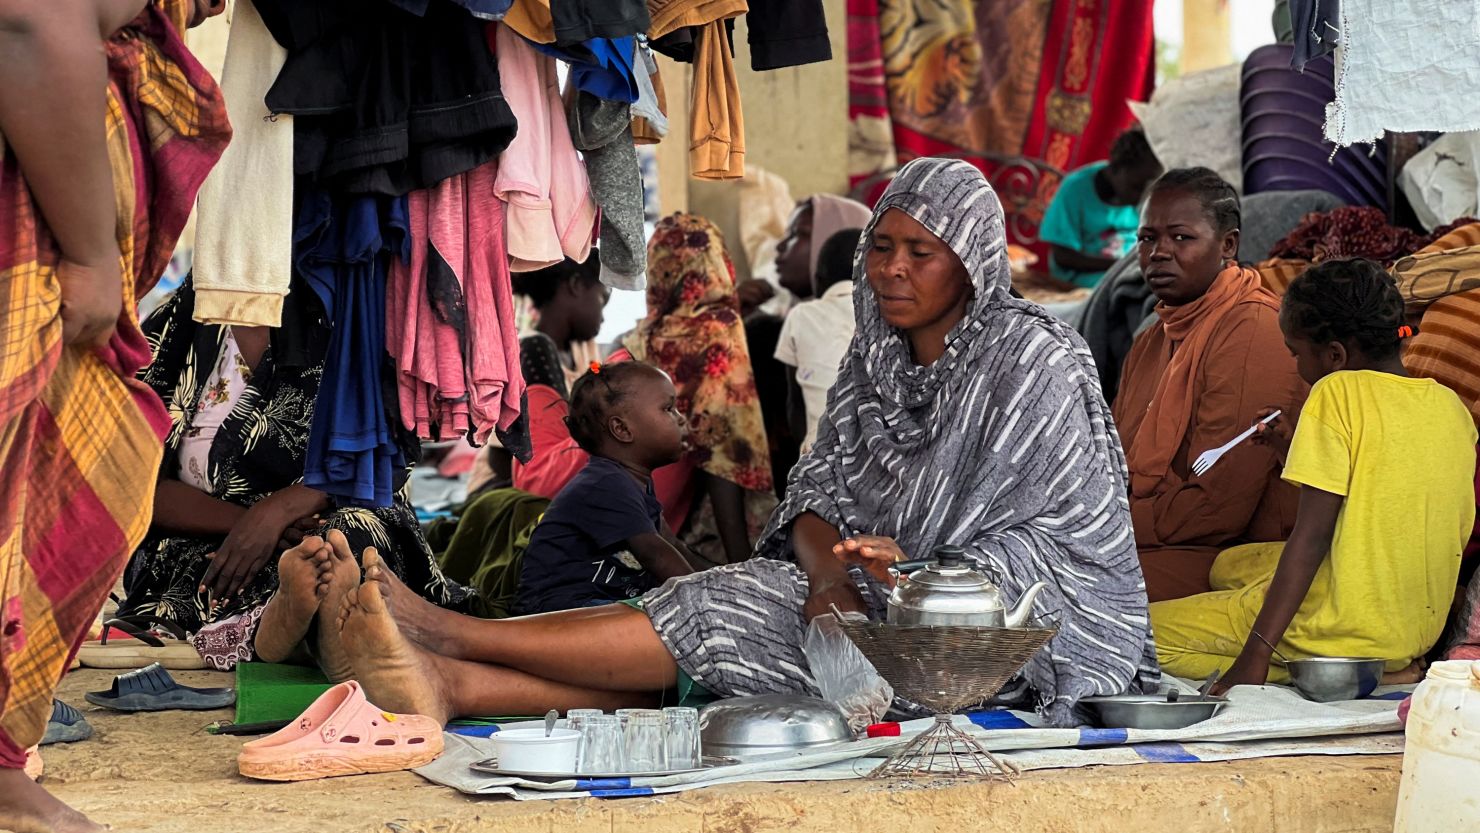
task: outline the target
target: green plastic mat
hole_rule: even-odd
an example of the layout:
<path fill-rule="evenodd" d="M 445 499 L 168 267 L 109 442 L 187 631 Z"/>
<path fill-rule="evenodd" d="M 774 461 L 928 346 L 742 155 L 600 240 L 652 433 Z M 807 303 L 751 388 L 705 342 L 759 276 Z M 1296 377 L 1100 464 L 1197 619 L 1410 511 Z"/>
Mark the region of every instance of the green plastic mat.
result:
<path fill-rule="evenodd" d="M 236 706 L 236 724 L 292 721 L 332 685 L 318 668 L 272 663 L 248 662 L 238 664 L 236 668 L 237 701 Z"/>

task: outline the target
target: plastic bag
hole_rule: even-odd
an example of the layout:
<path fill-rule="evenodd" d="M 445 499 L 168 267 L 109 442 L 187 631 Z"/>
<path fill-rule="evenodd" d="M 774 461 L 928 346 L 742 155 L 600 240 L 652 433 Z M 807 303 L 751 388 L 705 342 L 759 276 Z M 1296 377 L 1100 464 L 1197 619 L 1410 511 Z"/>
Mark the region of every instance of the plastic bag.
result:
<path fill-rule="evenodd" d="M 1240 104 L 1241 64 L 1232 65 L 1189 74 L 1159 85 L 1148 103 L 1128 102 L 1132 112 L 1141 123 L 1154 154 L 1166 169 L 1199 165 L 1211 168 L 1242 193 L 1242 126 Z"/>
<path fill-rule="evenodd" d="M 834 615 L 829 614 L 815 617 L 809 626 L 803 645 L 803 650 L 822 697 L 840 708 L 855 734 L 860 734 L 869 726 L 882 721 L 894 698 L 893 689 L 879 674 L 843 631 Z M 860 614 L 843 614 L 861 621 L 867 620 Z"/>

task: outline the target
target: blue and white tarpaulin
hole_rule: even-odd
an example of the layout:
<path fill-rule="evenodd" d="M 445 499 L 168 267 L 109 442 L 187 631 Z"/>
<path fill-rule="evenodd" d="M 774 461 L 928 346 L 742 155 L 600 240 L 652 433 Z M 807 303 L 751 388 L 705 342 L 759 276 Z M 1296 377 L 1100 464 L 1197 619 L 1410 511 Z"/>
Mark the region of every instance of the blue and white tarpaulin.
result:
<path fill-rule="evenodd" d="M 1400 753 L 1404 745 L 1396 708 L 1408 691 L 1382 688 L 1370 699 L 1328 704 L 1311 703 L 1286 687 L 1240 687 L 1231 693 L 1229 705 L 1214 719 L 1175 731 L 1082 728 L 1046 729 L 1034 714 L 997 711 L 957 716 L 955 723 L 1021 770 L 1152 763 L 1191 763 L 1298 755 L 1355 755 Z M 493 775 L 472 770 L 469 765 L 495 755 L 488 738 L 447 733 L 444 756 L 416 771 L 431 781 L 473 795 L 509 796 L 518 800 L 659 795 L 730 783 L 850 780 L 865 776 L 899 745 L 932 725 L 928 719 L 903 723 L 901 737 L 859 741 L 798 754 L 662 778 L 535 780 Z"/>

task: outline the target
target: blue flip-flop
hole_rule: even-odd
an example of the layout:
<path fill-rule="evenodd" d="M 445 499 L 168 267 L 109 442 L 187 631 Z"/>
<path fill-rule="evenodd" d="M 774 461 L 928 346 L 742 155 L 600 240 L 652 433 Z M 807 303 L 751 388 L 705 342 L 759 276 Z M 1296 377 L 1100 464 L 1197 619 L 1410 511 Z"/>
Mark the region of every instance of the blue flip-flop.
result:
<path fill-rule="evenodd" d="M 93 729 L 79 710 L 57 699 L 53 699 L 53 713 L 48 722 L 45 735 L 39 744 L 43 746 L 58 743 L 69 743 L 87 740 L 93 735 Z"/>
<path fill-rule="evenodd" d="M 208 710 L 228 707 L 236 702 L 236 692 L 230 688 L 194 688 L 181 685 L 159 664 L 155 663 L 139 670 L 115 677 L 110 690 L 85 693 L 85 698 L 89 703 L 114 710 L 133 712 L 176 710 Z"/>

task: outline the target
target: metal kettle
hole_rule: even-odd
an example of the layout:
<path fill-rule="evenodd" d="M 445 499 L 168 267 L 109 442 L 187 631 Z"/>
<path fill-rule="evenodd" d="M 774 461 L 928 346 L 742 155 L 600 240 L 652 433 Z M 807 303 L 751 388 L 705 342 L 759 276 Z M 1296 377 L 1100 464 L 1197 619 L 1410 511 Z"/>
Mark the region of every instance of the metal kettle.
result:
<path fill-rule="evenodd" d="M 985 574 L 975 568 L 963 549 L 948 545 L 936 547 L 930 560 L 901 563 L 890 569 L 899 579 L 888 601 L 887 620 L 889 624 L 910 625 L 957 625 L 987 627 L 1022 627 L 1031 615 L 1033 601 L 1047 585 L 1041 581 L 1034 583 L 1009 611 L 1003 592 Z"/>

